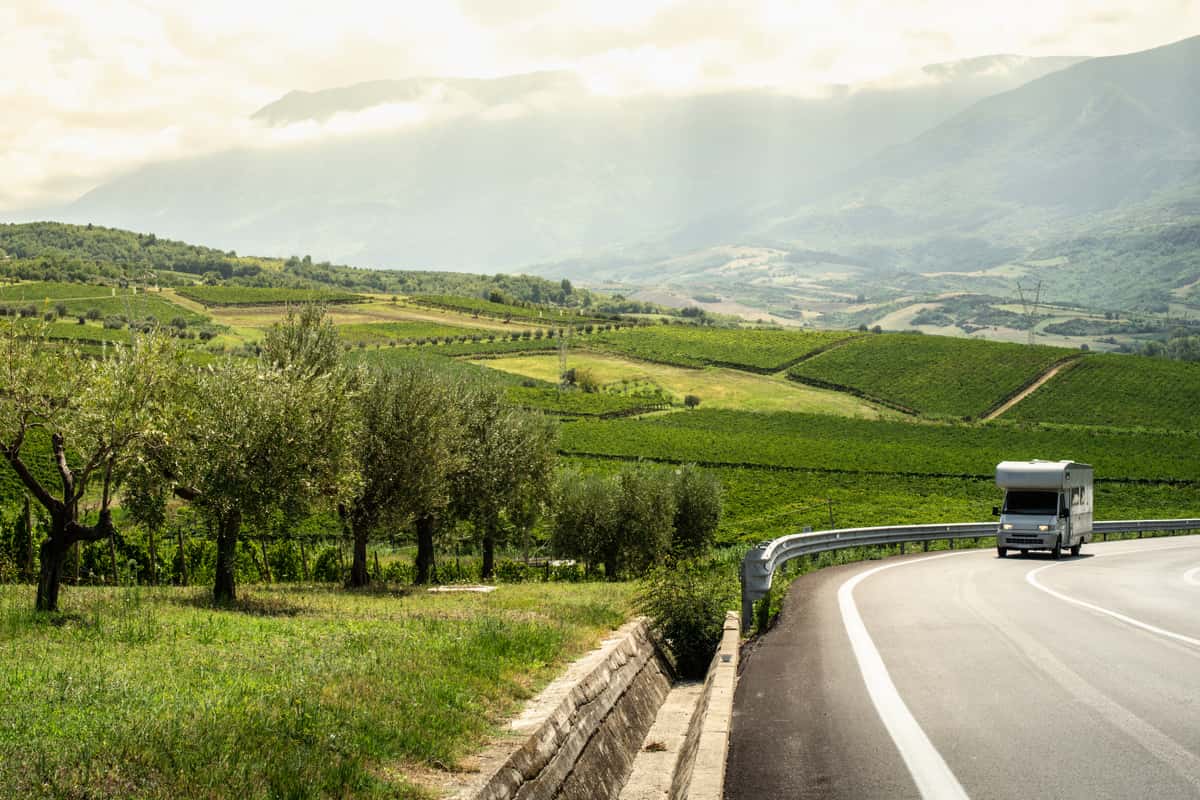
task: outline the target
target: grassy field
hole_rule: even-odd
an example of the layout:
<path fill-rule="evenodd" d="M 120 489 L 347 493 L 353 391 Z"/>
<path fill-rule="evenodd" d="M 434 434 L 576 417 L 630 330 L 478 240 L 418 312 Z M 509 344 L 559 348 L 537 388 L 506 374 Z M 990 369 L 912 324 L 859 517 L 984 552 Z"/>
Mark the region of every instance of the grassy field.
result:
<path fill-rule="evenodd" d="M 719 365 L 765 372 L 779 371 L 798 359 L 814 351 L 846 339 L 855 334 L 843 331 L 790 331 L 770 329 L 717 329 L 675 325 L 632 329 L 602 333 L 588 340 L 589 346 L 618 352 L 641 359 L 688 367 Z"/>
<path fill-rule="evenodd" d="M 424 777 L 455 766 L 483 742 L 495 725 L 575 657 L 628 617 L 630 588 L 623 584 L 507 585 L 488 595 L 356 594 L 319 587 L 248 587 L 237 611 L 214 611 L 197 589 L 68 589 L 64 601 L 68 613 L 57 621 L 39 620 L 29 611 L 31 587 L 0 586 L 0 697 L 0 796 L 94 798 L 413 798 L 434 796 L 419 785 Z"/>
<path fill-rule="evenodd" d="M 1008 419 L 1075 424 L 1191 431 L 1200 430 L 1200 419 L 1196 416 L 1200 405 L 1200 364 L 1134 356 L 1094 355 L 1069 368 L 1027 397 L 1005 414 Z"/>
<path fill-rule="evenodd" d="M 991 342 L 980 340 L 905 334 L 885 334 L 864 337 L 816 356 L 793 367 L 788 374 L 795 379 L 845 387 L 913 410 L 923 415 L 934 417 L 968 418 L 980 416 L 1034 379 L 1057 361 L 1072 354 L 1070 350 Z"/>
<path fill-rule="evenodd" d="M 618 356 L 572 350 L 568 355 L 567 364 L 569 368 L 590 370 L 598 381 L 608 389 L 620 389 L 624 385 L 649 384 L 657 386 L 681 400 L 689 393 L 701 398 L 701 407 L 761 411 L 799 411 L 837 414 L 854 417 L 878 418 L 880 409 L 853 396 L 798 385 L 784 379 L 721 368 L 691 369 L 634 361 Z M 559 360 L 557 354 L 487 359 L 476 363 L 495 369 L 550 382 L 558 381 Z"/>

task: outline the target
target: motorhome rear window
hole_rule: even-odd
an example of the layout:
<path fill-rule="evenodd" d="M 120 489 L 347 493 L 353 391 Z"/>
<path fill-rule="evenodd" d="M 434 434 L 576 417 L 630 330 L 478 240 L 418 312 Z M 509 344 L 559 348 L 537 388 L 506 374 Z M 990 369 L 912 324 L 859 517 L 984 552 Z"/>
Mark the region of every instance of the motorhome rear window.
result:
<path fill-rule="evenodd" d="M 1038 491 L 1008 491 L 1006 495 L 1004 512 L 1009 513 L 1051 515 L 1056 514 L 1058 509 L 1058 494 L 1054 492 Z"/>

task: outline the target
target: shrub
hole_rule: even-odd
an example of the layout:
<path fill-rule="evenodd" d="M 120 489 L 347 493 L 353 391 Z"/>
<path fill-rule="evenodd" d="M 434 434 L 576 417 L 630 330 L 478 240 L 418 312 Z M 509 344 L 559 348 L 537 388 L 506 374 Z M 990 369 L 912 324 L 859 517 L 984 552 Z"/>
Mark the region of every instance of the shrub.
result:
<path fill-rule="evenodd" d="M 103 315 L 99 308 L 91 308 L 86 311 L 85 316 L 88 320 L 97 321 L 101 319 Z"/>
<path fill-rule="evenodd" d="M 689 560 L 660 566 L 649 573 L 642 583 L 636 600 L 639 610 L 650 618 L 652 625 L 662 638 L 676 661 L 676 666 L 682 677 L 697 679 L 704 676 L 721 639 L 726 610 L 733 607 L 736 600 L 736 581 L 713 565 L 695 560 Z"/>
<path fill-rule="evenodd" d="M 313 580 L 321 582 L 342 583 L 345 578 L 343 572 L 340 548 L 336 546 L 327 546 L 318 553 L 312 571 Z"/>
<path fill-rule="evenodd" d="M 697 407 L 700 404 L 701 400 L 697 395 L 691 394 L 687 394 L 684 399 L 684 405 L 689 409 Z"/>
<path fill-rule="evenodd" d="M 187 327 L 187 320 L 180 316 L 175 316 L 169 321 L 169 326 L 181 331 Z"/>
<path fill-rule="evenodd" d="M 65 317 L 68 313 L 68 308 L 66 304 L 61 302 L 59 302 L 54 305 L 53 309 L 56 316 L 61 317 Z"/>

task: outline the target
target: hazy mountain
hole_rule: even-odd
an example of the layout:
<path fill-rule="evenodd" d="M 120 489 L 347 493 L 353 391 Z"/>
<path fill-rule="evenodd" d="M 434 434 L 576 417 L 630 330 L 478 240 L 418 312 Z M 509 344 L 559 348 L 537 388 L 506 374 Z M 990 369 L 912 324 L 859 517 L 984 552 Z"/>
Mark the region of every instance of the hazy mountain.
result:
<path fill-rule="evenodd" d="M 567 73 L 541 73 L 486 81 L 434 78 L 376 82 L 314 93 L 293 92 L 253 115 L 264 127 L 351 125 L 357 116 L 419 110 L 425 122 L 371 135 L 336 136 L 293 146 L 239 151 L 146 167 L 99 187 L 56 216 L 61 219 L 135 228 L 245 252 L 300 254 L 369 266 L 458 268 L 489 271 L 635 246 L 651 240 L 678 250 L 718 243 L 760 226 L 763 209 L 781 209 L 871 155 L 909 140 L 978 101 L 1079 60 L 995 56 L 929 67 L 917 74 L 863 87 L 835 87 L 820 97 L 796 97 L 763 90 L 686 97 L 650 96 L 622 99 L 592 96 Z"/>
<path fill-rule="evenodd" d="M 1146 264 L 1106 258 L 1116 239 L 1161 235 L 1175 269 L 1151 269 L 1164 282 L 1200 275 L 1200 253 L 1172 246 L 1200 221 L 1200 36 L 1167 46 L 1126 56 L 1092 59 L 984 100 L 908 142 L 889 149 L 823 184 L 827 191 L 794 208 L 775 207 L 758 230 L 765 238 L 871 257 L 875 266 L 921 270 L 979 270 L 1028 254 L 1045 258 L 1071 253 L 1073 269 L 1049 271 L 1047 279 L 1067 293 L 1084 288 L 1085 282 L 1123 284 L 1117 297 L 1128 297 L 1138 282 L 1135 275 L 1118 275 Z M 1151 259 L 1160 248 L 1142 252 Z M 1091 252 L 1079 242 L 1093 241 Z"/>

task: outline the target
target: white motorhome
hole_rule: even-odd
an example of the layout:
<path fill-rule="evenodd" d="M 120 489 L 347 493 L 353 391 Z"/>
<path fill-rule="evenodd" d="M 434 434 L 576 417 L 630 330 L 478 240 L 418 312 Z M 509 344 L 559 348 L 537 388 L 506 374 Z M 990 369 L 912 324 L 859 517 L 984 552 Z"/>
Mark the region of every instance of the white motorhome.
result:
<path fill-rule="evenodd" d="M 1003 461 L 996 467 L 996 484 L 1005 491 L 1003 506 L 992 510 L 1001 517 L 997 533 L 997 553 L 1003 559 L 1009 550 L 1049 550 L 1059 559 L 1064 548 L 1068 548 L 1072 555 L 1078 555 L 1083 543 L 1092 541 L 1093 509 L 1093 470 L 1090 465 L 1067 461 L 1033 461 Z"/>

